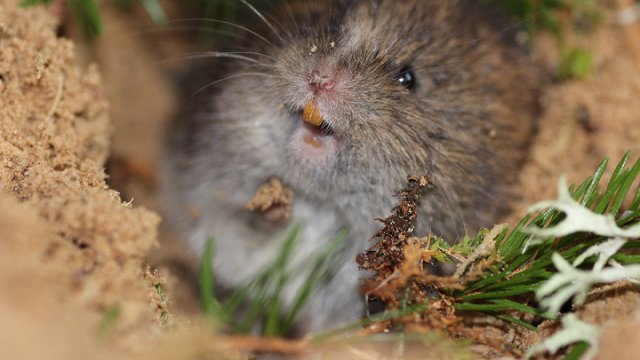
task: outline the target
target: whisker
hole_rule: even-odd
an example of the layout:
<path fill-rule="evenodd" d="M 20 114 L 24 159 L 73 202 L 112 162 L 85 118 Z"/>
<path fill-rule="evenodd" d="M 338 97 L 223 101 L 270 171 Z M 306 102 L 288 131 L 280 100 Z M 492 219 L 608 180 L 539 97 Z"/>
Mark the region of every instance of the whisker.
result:
<path fill-rule="evenodd" d="M 245 39 L 244 37 L 236 32 L 228 30 L 219 29 L 215 29 L 210 27 L 202 26 L 190 26 L 182 25 L 180 26 L 169 26 L 155 27 L 151 29 L 142 31 L 139 33 L 144 34 L 160 33 L 176 31 L 193 32 L 205 33 L 210 34 L 217 34 L 226 36 L 230 36 L 240 40 Z"/>
<path fill-rule="evenodd" d="M 264 57 L 274 61 L 276 61 L 276 58 L 272 56 L 262 53 L 258 52 L 246 51 L 237 51 L 225 52 L 211 51 L 207 51 L 205 52 L 223 53 L 237 55 L 252 55 Z M 252 59 L 257 61 L 256 59 L 250 58 Z M 262 64 L 265 65 L 267 64 Z"/>
<path fill-rule="evenodd" d="M 252 73 L 242 73 L 231 75 L 221 78 L 209 83 L 203 87 L 202 87 L 190 96 L 193 97 L 197 95 L 201 92 L 221 82 L 231 79 L 243 77 L 248 76 L 253 76 L 274 77 L 278 77 L 273 75 L 261 73 L 254 72 Z"/>
<path fill-rule="evenodd" d="M 299 37 L 301 36 L 301 32 L 298 23 L 294 14 L 291 6 L 290 1 L 287 0 L 283 3 L 285 3 L 285 7 L 287 11 L 287 13 L 290 19 L 292 24 L 295 31 L 294 35 L 290 33 L 290 37 L 292 35 Z"/>
<path fill-rule="evenodd" d="M 266 16 L 267 17 L 277 25 L 278 25 L 279 30 L 287 36 L 289 36 L 291 35 L 289 29 L 290 28 L 288 28 L 274 16 L 271 14 L 267 13 Z"/>
<path fill-rule="evenodd" d="M 207 51 L 203 52 L 193 53 L 182 56 L 169 58 L 170 59 L 161 60 L 160 63 L 169 61 L 184 60 L 189 60 L 207 58 L 231 58 L 235 59 L 242 60 L 264 66 L 269 67 L 268 65 L 250 57 L 242 55 L 248 52 L 229 52 Z"/>
<path fill-rule="evenodd" d="M 243 4 L 251 9 L 273 32 L 275 36 L 276 35 L 280 41 L 282 43 L 286 43 L 285 42 L 281 36 L 272 24 L 265 18 L 263 14 L 252 5 L 245 0 L 240 0 Z"/>
<path fill-rule="evenodd" d="M 240 52 L 232 52 L 235 54 L 241 54 L 261 56 L 267 58 L 271 60 L 276 61 L 276 58 L 272 56 L 262 53 L 258 52 L 242 51 Z"/>
<path fill-rule="evenodd" d="M 275 48 L 275 45 L 267 39 L 261 35 L 254 31 L 246 27 L 231 22 L 220 20 L 215 19 L 197 18 L 189 18 L 187 19 L 183 19 L 173 20 L 166 23 L 168 24 L 179 23 L 183 22 L 194 21 L 198 21 L 214 23 L 218 23 L 232 26 L 242 30 L 257 37 L 266 43 Z"/>

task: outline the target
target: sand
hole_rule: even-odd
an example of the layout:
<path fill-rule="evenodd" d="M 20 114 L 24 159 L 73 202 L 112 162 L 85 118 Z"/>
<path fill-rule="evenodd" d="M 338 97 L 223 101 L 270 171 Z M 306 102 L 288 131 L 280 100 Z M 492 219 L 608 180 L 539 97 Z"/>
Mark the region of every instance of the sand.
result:
<path fill-rule="evenodd" d="M 56 37 L 57 20 L 44 8 L 18 9 L 15 1 L 2 1 L 0 5 L 0 177 L 1 194 L 0 251 L 0 324 L 2 358 L 29 359 L 41 358 L 44 353 L 50 359 L 96 358 L 103 352 L 96 349 L 101 323 L 109 309 L 118 309 L 119 315 L 106 336 L 117 338 L 113 347 L 130 352 L 163 326 L 154 306 L 154 285 L 163 280 L 158 276 L 149 276 L 144 256 L 157 240 L 158 215 L 122 201 L 118 193 L 106 186 L 104 164 L 109 154 L 112 129 L 108 114 L 108 107 L 97 68 L 78 65 L 74 59 L 74 46 L 72 41 Z"/>

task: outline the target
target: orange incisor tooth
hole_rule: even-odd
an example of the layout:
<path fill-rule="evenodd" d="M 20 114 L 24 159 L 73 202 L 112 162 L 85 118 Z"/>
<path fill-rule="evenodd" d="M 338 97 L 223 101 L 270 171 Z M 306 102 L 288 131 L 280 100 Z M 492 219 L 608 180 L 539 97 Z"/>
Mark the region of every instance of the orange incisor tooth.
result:
<path fill-rule="evenodd" d="M 323 121 L 322 115 L 321 115 L 319 110 L 316 105 L 312 102 L 308 102 L 305 106 L 303 114 L 303 118 L 305 122 L 309 123 L 315 126 L 320 126 Z"/>

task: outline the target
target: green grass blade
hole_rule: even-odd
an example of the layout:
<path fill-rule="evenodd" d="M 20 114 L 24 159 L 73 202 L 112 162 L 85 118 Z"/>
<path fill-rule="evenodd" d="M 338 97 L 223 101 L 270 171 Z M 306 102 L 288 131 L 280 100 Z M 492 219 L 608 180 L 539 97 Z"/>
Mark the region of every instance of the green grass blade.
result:
<path fill-rule="evenodd" d="M 157 0 L 139 0 L 147 13 L 152 20 L 156 25 L 163 25 L 167 23 L 167 16 L 164 10 Z"/>
<path fill-rule="evenodd" d="M 580 342 L 576 344 L 567 352 L 567 353 L 564 358 L 564 360 L 580 360 L 589 348 L 589 344 L 585 342 Z"/>
<path fill-rule="evenodd" d="M 504 240 L 496 243 L 499 255 L 507 262 L 514 258 L 520 252 L 522 244 L 524 240 L 528 235 L 521 230 L 526 226 L 530 219 L 530 215 L 528 213 L 516 226 L 509 234 L 504 237 Z"/>
<path fill-rule="evenodd" d="M 297 317 L 300 311 L 307 302 L 314 288 L 323 275 L 326 275 L 326 271 L 323 268 L 329 256 L 334 255 L 339 246 L 345 241 L 348 235 L 348 230 L 342 230 L 315 261 L 310 268 L 309 275 L 306 280 L 304 286 L 298 291 L 290 309 L 288 312 L 284 321 L 284 332 L 287 332 Z"/>
<path fill-rule="evenodd" d="M 551 265 L 551 260 L 549 257 L 549 261 L 540 260 L 540 263 L 536 263 L 537 267 L 531 267 L 512 276 L 505 280 L 484 287 L 484 291 L 504 289 L 519 285 L 535 284 L 547 279 L 551 276 L 552 272 L 548 271 L 547 267 Z"/>
<path fill-rule="evenodd" d="M 475 300 L 488 299 L 503 298 L 511 296 L 515 296 L 534 292 L 539 286 L 539 284 L 535 284 L 531 285 L 520 285 L 509 287 L 509 289 L 497 291 L 485 292 L 478 293 L 474 294 L 465 295 L 458 299 L 462 301 L 470 301 Z"/>
<path fill-rule="evenodd" d="M 581 198 L 587 190 L 591 182 L 592 178 L 593 177 L 589 177 L 581 183 L 578 187 L 573 190 L 570 191 L 571 194 L 573 198 L 577 200 Z"/>
<path fill-rule="evenodd" d="M 264 311 L 274 311 L 272 306 L 268 305 L 281 293 L 282 289 L 289 278 L 286 267 L 289 263 L 291 255 L 296 244 L 300 228 L 300 225 L 295 225 L 289 232 L 279 251 L 278 255 L 272 264 L 264 269 L 258 277 L 252 282 L 244 286 L 252 296 L 249 302 L 248 308 L 244 316 L 239 322 L 237 328 L 239 332 L 248 332 L 264 316 L 268 314 Z"/>
<path fill-rule="evenodd" d="M 107 308 L 103 315 L 98 328 L 98 332 L 100 337 L 104 338 L 108 336 L 114 329 L 116 324 L 122 313 L 121 307 L 118 303 Z"/>
<path fill-rule="evenodd" d="M 454 304 L 455 310 L 466 311 L 489 312 L 493 312 L 510 309 L 511 308 L 498 304 L 488 304 L 462 303 Z"/>
<path fill-rule="evenodd" d="M 199 277 L 199 289 L 201 305 L 203 313 L 208 316 L 213 315 L 214 301 L 215 296 L 214 291 L 213 267 L 214 249 L 213 238 L 207 238 L 202 256 Z"/>
<path fill-rule="evenodd" d="M 630 209 L 636 209 L 640 208 L 640 183 L 636 189 L 636 192 L 634 197 L 630 206 Z"/>
<path fill-rule="evenodd" d="M 283 272 L 289 262 L 290 257 L 296 245 L 300 230 L 301 226 L 295 224 L 289 232 L 285 241 L 282 246 L 277 258 L 271 268 L 267 273 L 270 271 L 279 272 Z"/>
<path fill-rule="evenodd" d="M 634 209 L 636 210 L 631 210 L 617 221 L 617 224 L 622 227 L 630 226 L 631 225 L 640 221 L 640 209 Z"/>
<path fill-rule="evenodd" d="M 618 262 L 623 265 L 636 264 L 640 263 L 640 255 L 635 255 L 619 254 L 615 254 L 612 258 Z"/>
<path fill-rule="evenodd" d="M 91 39 L 101 34 L 103 26 L 99 8 L 96 0 L 68 0 L 71 11 L 80 22 L 87 36 Z"/>
<path fill-rule="evenodd" d="M 613 172 L 610 180 L 603 195 L 596 206 L 593 206 L 594 212 L 601 214 L 605 212 L 610 203 L 611 199 L 615 193 L 620 181 L 620 176 L 623 172 L 629 157 L 630 153 L 627 152 L 620 161 L 617 165 Z"/>
<path fill-rule="evenodd" d="M 20 6 L 24 7 L 35 6 L 33 5 L 45 4 L 45 5 L 50 3 L 54 0 L 23 0 L 20 2 Z"/>
<path fill-rule="evenodd" d="M 265 319 L 264 324 L 263 335 L 268 337 L 272 336 L 281 335 L 285 335 L 281 333 L 280 322 L 280 305 L 277 299 L 273 298 L 267 305 Z"/>
<path fill-rule="evenodd" d="M 526 322 L 509 315 L 499 314 L 501 315 L 493 315 L 496 316 L 496 317 L 509 322 L 519 325 L 532 331 L 537 331 L 536 327 Z"/>
<path fill-rule="evenodd" d="M 552 314 L 543 311 L 533 307 L 514 301 L 506 299 L 496 299 L 490 301 L 494 304 L 504 306 L 504 309 L 509 310 L 514 310 L 535 315 L 540 316 L 547 319 L 555 319 L 556 317 Z"/>
<path fill-rule="evenodd" d="M 606 169 L 608 162 L 608 158 L 605 158 L 600 164 L 596 170 L 590 181 L 586 191 L 580 202 L 582 206 L 588 207 L 595 199 L 597 195 L 598 185 Z"/>
<path fill-rule="evenodd" d="M 242 287 L 237 289 L 224 301 L 222 309 L 225 313 L 231 314 L 235 313 L 238 309 L 249 297 L 246 287 Z"/>
<path fill-rule="evenodd" d="M 640 171 L 640 158 L 633 166 L 626 175 L 615 197 L 612 205 L 610 209 L 610 213 L 617 214 L 621 207 L 624 201 L 627 197 L 629 189 L 630 189 L 633 183 L 637 178 Z"/>

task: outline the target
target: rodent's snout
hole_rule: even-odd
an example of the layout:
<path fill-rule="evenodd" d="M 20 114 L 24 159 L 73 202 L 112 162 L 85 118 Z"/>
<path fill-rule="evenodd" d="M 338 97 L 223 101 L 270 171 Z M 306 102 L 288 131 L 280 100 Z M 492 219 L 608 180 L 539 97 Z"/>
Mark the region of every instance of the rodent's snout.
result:
<path fill-rule="evenodd" d="M 335 74 L 332 74 L 331 71 L 324 69 L 325 70 L 314 69 L 309 76 L 309 84 L 314 92 L 315 94 L 319 91 L 325 91 L 325 92 L 333 90 L 336 83 L 335 80 Z"/>

